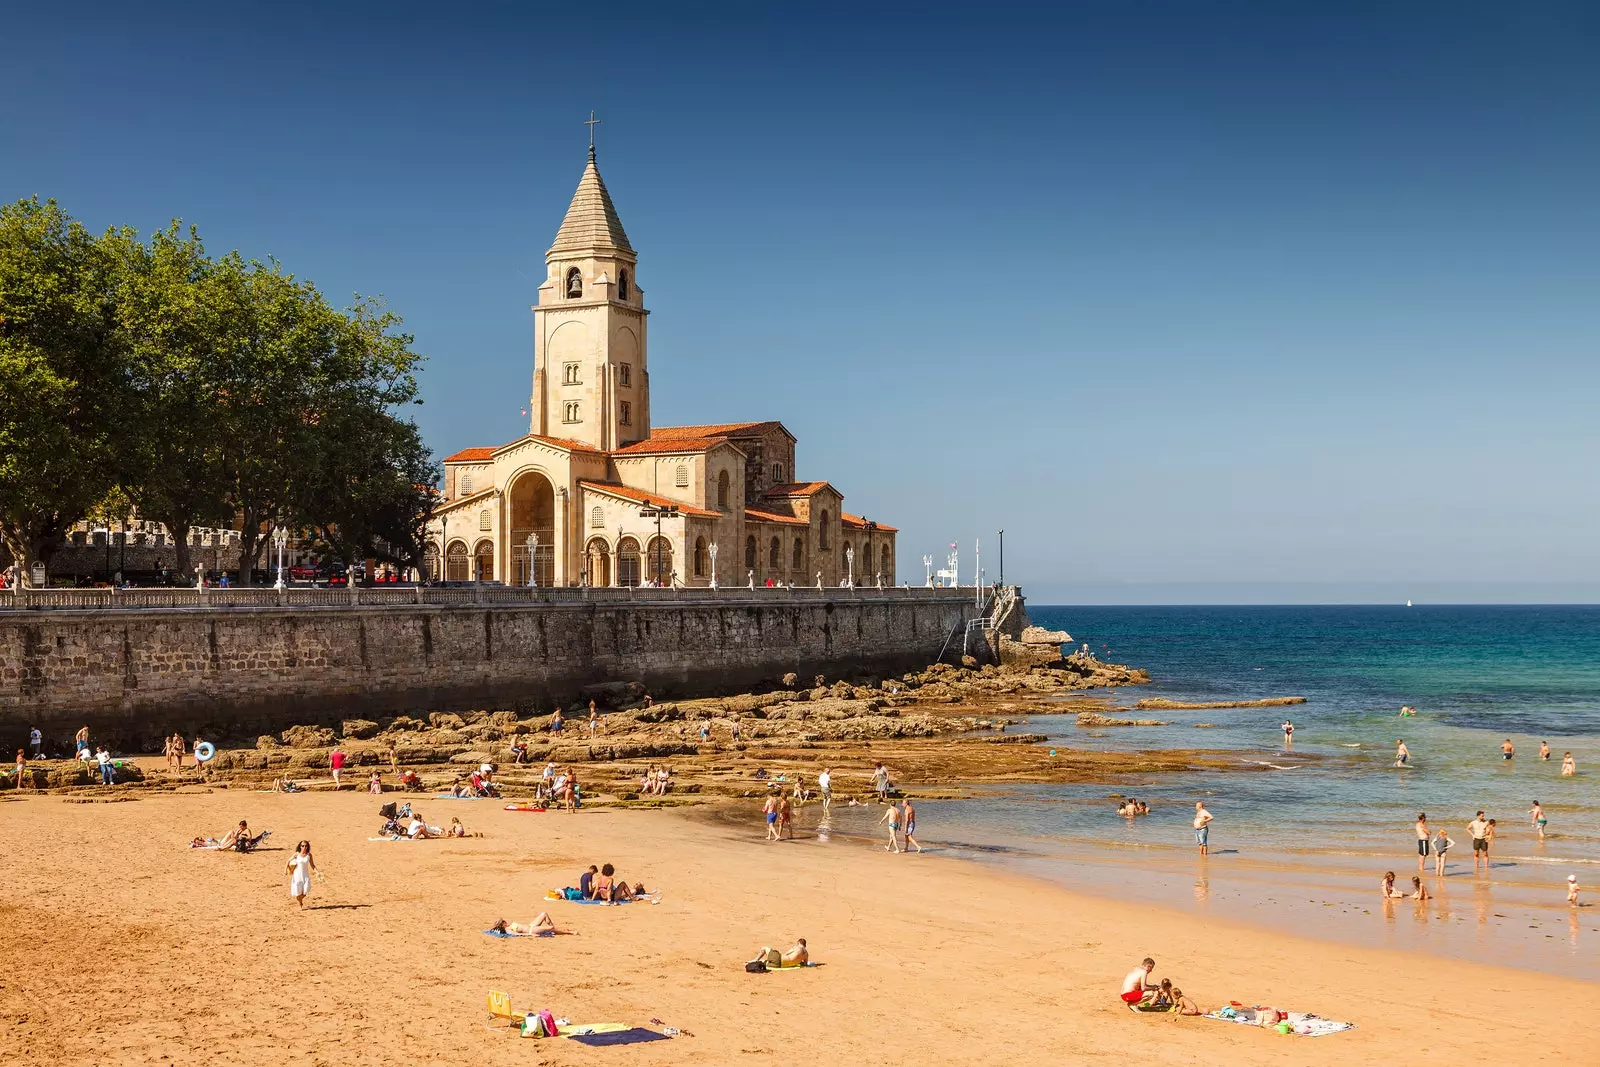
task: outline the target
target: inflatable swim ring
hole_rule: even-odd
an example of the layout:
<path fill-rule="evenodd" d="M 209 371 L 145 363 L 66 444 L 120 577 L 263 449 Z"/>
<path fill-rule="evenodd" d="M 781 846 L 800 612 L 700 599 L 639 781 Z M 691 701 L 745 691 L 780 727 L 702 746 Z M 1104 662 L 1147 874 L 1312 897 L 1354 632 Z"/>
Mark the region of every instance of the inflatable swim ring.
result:
<path fill-rule="evenodd" d="M 194 746 L 194 757 L 201 762 L 208 762 L 214 757 L 215 753 L 214 747 L 211 743 L 202 741 Z"/>

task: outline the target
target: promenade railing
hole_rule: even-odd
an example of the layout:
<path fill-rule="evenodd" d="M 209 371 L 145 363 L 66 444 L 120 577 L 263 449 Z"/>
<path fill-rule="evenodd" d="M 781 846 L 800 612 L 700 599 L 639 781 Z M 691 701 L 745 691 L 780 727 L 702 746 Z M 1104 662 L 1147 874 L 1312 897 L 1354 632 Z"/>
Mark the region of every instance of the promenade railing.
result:
<path fill-rule="evenodd" d="M 401 607 L 411 605 L 470 606 L 621 604 L 634 603 L 642 605 L 693 604 L 865 603 L 914 599 L 975 600 L 973 587 L 884 586 L 838 587 L 690 587 L 668 588 L 632 587 L 516 587 L 486 584 L 453 586 L 406 585 L 402 586 L 309 587 L 305 586 L 233 588 L 146 588 L 0 589 L 0 612 L 171 609 L 209 610 L 233 608 L 257 609 Z"/>

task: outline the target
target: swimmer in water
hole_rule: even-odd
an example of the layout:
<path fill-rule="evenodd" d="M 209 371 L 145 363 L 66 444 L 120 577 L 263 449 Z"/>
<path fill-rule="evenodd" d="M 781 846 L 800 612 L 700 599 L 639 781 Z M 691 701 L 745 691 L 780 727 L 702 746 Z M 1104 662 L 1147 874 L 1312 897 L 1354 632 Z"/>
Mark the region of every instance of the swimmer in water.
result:
<path fill-rule="evenodd" d="M 1401 717 L 1410 717 L 1415 715 L 1415 709 L 1410 706 L 1402 706 L 1400 713 Z"/>
<path fill-rule="evenodd" d="M 1575 760 L 1570 752 L 1566 752 L 1564 755 L 1560 772 L 1561 776 L 1572 776 L 1576 774 Z"/>
<path fill-rule="evenodd" d="M 1551 751 L 1547 742 L 1542 741 L 1540 745 L 1540 759 L 1543 761 L 1549 761 L 1551 757 Z"/>
<path fill-rule="evenodd" d="M 1286 719 L 1281 726 L 1286 747 L 1292 745 L 1295 727 L 1292 721 Z"/>
<path fill-rule="evenodd" d="M 1503 759 L 1508 761 L 1513 759 L 1515 752 L 1515 747 L 1510 738 L 1507 738 L 1500 747 L 1503 755 Z"/>
<path fill-rule="evenodd" d="M 1409 761 L 1410 755 L 1409 751 L 1403 739 L 1397 739 L 1397 747 L 1394 766 L 1399 767 L 1407 766 Z"/>

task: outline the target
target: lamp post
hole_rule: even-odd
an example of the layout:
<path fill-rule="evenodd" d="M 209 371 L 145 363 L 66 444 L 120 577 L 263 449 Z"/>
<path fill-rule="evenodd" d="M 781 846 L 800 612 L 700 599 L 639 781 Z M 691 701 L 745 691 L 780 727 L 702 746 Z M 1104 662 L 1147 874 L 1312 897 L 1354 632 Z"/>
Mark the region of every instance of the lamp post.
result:
<path fill-rule="evenodd" d="M 274 531 L 272 535 L 272 542 L 275 548 L 277 556 L 277 572 L 274 587 L 277 591 L 285 590 L 284 564 L 285 551 L 289 533 L 285 527 L 279 526 Z"/>
<path fill-rule="evenodd" d="M 932 577 L 932 570 L 933 556 L 924 554 L 921 561 L 925 564 L 926 578 L 926 587 L 933 588 Z"/>
<path fill-rule="evenodd" d="M 1004 587 L 1004 562 L 1003 541 L 1004 529 L 1002 528 L 997 531 L 999 543 L 999 567 L 998 584 Z"/>
<path fill-rule="evenodd" d="M 662 519 L 678 517 L 679 510 L 676 504 L 667 504 L 653 505 L 646 499 L 645 506 L 640 512 L 640 516 L 647 519 L 654 518 L 657 530 L 656 547 L 657 571 L 656 575 L 657 587 L 663 587 L 663 579 L 664 561 L 663 556 L 664 542 L 662 536 Z"/>
<path fill-rule="evenodd" d="M 536 572 L 536 554 L 539 541 L 537 533 L 533 531 L 525 541 L 528 551 L 528 574 L 527 587 L 532 588 L 537 587 Z"/>
<path fill-rule="evenodd" d="M 710 588 L 714 589 L 718 589 L 717 570 L 717 566 L 716 562 L 718 551 L 718 546 L 716 542 L 711 542 L 708 547 L 708 551 L 711 565 Z"/>
<path fill-rule="evenodd" d="M 847 565 L 847 587 L 854 589 L 853 578 L 853 568 L 854 550 L 852 546 L 847 546 L 845 550 L 845 557 Z"/>

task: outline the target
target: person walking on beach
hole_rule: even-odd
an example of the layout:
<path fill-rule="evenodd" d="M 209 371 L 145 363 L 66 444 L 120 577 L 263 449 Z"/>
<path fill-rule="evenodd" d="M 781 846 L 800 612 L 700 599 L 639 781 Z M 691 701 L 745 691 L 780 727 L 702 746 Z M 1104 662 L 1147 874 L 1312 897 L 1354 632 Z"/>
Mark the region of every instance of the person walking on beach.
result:
<path fill-rule="evenodd" d="M 1579 906 L 1578 896 L 1579 892 L 1579 886 L 1576 874 L 1570 874 L 1567 880 L 1568 886 L 1567 901 L 1570 906 L 1575 907 Z"/>
<path fill-rule="evenodd" d="M 902 801 L 901 822 L 901 829 L 907 852 L 914 848 L 919 854 L 923 849 L 914 837 L 916 822 L 916 814 L 911 800 L 908 796 Z"/>
<path fill-rule="evenodd" d="M 29 740 L 32 751 L 32 756 L 35 760 L 43 758 L 42 747 L 42 733 L 36 725 L 30 729 Z"/>
<path fill-rule="evenodd" d="M 779 841 L 778 825 L 777 827 L 779 799 L 776 793 L 769 793 L 763 807 L 763 811 L 767 829 L 767 841 Z"/>
<path fill-rule="evenodd" d="M 831 810 L 831 768 L 825 768 L 818 777 L 818 788 L 824 811 Z"/>
<path fill-rule="evenodd" d="M 297 846 L 295 852 L 287 862 L 286 871 L 290 876 L 289 892 L 303 910 L 306 897 L 309 895 L 312 874 L 316 869 L 311 852 L 311 843 L 307 840 L 301 840 Z"/>
<path fill-rule="evenodd" d="M 176 769 L 181 772 L 185 750 L 185 743 L 180 732 L 175 731 L 172 740 L 173 750 L 176 762 Z"/>
<path fill-rule="evenodd" d="M 341 789 L 341 776 L 346 758 L 345 753 L 336 745 L 329 754 L 330 764 L 335 791 Z"/>
<path fill-rule="evenodd" d="M 1574 776 L 1576 772 L 1576 767 L 1574 758 L 1570 752 L 1565 752 L 1563 759 L 1560 774 L 1562 776 Z"/>
<path fill-rule="evenodd" d="M 1408 765 L 1410 756 L 1409 750 L 1402 738 L 1397 740 L 1397 747 L 1394 767 L 1404 767 Z"/>
<path fill-rule="evenodd" d="M 1477 874 L 1480 862 L 1488 869 L 1488 835 L 1489 825 L 1484 816 L 1484 812 L 1480 810 L 1473 821 L 1468 824 L 1468 829 L 1471 836 L 1474 861 L 1474 874 Z"/>
<path fill-rule="evenodd" d="M 26 781 L 26 770 L 27 758 L 24 749 L 18 748 L 16 756 L 16 766 L 14 784 L 14 789 L 19 791 L 23 788 Z"/>
<path fill-rule="evenodd" d="M 1446 872 L 1446 855 L 1454 843 L 1448 836 L 1444 829 L 1440 829 L 1437 833 L 1434 843 L 1435 871 L 1436 876 L 1443 877 Z"/>
<path fill-rule="evenodd" d="M 900 810 L 895 806 L 890 804 L 879 824 L 888 823 L 890 845 L 885 846 L 886 850 L 896 853 L 902 852 L 899 844 L 898 835 L 900 828 Z"/>
<path fill-rule="evenodd" d="M 1214 816 L 1206 809 L 1203 802 L 1196 802 L 1196 812 L 1193 822 L 1196 842 L 1201 856 L 1205 856 L 1209 854 L 1208 840 L 1210 823 L 1214 820 Z"/>
<path fill-rule="evenodd" d="M 1546 741 L 1541 741 L 1540 746 L 1540 757 L 1541 761 L 1549 761 L 1551 757 L 1551 750 Z"/>
<path fill-rule="evenodd" d="M 1418 873 L 1423 873 L 1426 860 L 1430 853 L 1431 847 L 1431 835 L 1427 822 L 1426 813 L 1419 812 L 1414 827 L 1417 838 L 1418 866 Z"/>
<path fill-rule="evenodd" d="M 1497 819 L 1490 818 L 1487 823 L 1485 855 L 1486 870 L 1492 866 L 1491 856 L 1497 833 Z"/>
<path fill-rule="evenodd" d="M 1515 751 L 1515 747 L 1510 738 L 1507 738 L 1500 747 L 1503 755 L 1503 760 L 1509 761 L 1514 758 Z"/>
<path fill-rule="evenodd" d="M 589 734 L 591 739 L 595 737 L 598 731 L 599 723 L 597 708 L 595 700 L 591 699 L 589 703 Z"/>
<path fill-rule="evenodd" d="M 889 773 L 882 762 L 876 762 L 874 772 L 874 788 L 879 802 L 883 803 L 887 801 L 890 790 L 890 784 Z"/>
<path fill-rule="evenodd" d="M 1529 812 L 1531 823 L 1541 841 L 1545 840 L 1545 834 L 1547 819 L 1538 800 L 1535 800 Z"/>

